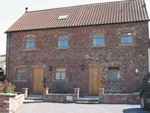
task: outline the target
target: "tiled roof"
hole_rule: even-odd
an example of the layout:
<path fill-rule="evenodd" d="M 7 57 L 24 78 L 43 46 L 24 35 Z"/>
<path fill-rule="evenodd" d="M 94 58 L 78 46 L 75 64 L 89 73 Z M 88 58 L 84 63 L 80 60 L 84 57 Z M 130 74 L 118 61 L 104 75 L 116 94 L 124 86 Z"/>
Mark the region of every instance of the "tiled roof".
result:
<path fill-rule="evenodd" d="M 17 31 L 27 30 L 44 29 L 50 28 L 69 27 L 78 26 L 95 25 L 106 24 L 117 23 L 134 22 L 143 21 L 147 21 L 149 20 L 148 15 L 146 8 L 146 6 L 144 0 L 127 0 L 123 1 L 113 2 L 100 3 L 84 5 L 68 7 L 59 8 L 36 11 L 33 11 L 27 12 L 10 27 L 6 32 Z M 65 20 L 58 20 L 59 15 L 61 15 L 62 14 L 69 14 L 68 18 Z"/>

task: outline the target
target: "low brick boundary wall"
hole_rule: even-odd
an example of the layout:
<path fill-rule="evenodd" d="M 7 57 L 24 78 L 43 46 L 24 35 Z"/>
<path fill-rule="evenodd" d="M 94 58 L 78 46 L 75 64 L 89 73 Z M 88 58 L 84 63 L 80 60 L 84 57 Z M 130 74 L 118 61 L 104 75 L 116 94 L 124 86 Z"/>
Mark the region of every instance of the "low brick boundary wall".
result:
<path fill-rule="evenodd" d="M 139 95 L 129 94 L 104 94 L 104 88 L 99 88 L 99 103 L 110 104 L 110 103 L 125 104 L 139 104 L 140 103 L 140 99 Z"/>
<path fill-rule="evenodd" d="M 23 105 L 24 95 L 24 94 L 17 95 L 17 94 L 4 93 L 0 93 L 0 113 L 15 113 L 15 111 Z"/>
<path fill-rule="evenodd" d="M 81 88 L 74 88 L 74 94 L 70 94 L 64 93 L 60 94 L 56 93 L 48 93 L 48 89 L 50 88 L 45 88 L 43 92 L 44 101 L 47 102 L 68 102 L 66 103 L 71 102 L 76 102 L 77 100 L 78 98 L 79 100 L 79 89 Z"/>

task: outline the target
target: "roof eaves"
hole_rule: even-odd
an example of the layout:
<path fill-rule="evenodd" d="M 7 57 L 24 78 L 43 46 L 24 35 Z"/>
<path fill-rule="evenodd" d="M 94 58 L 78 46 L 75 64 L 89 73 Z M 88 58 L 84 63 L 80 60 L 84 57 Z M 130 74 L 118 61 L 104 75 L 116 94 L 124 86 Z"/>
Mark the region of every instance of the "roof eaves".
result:
<path fill-rule="evenodd" d="M 53 29 L 66 28 L 75 27 L 79 27 L 92 26 L 104 25 L 117 24 L 131 23 L 140 22 L 149 22 L 150 20 L 149 18 L 148 20 L 134 21 L 120 22 L 119 22 L 115 23 L 117 22 L 113 23 L 115 22 L 109 23 L 93 24 L 83 25 L 66 26 L 57 26 L 59 27 L 55 26 L 57 27 L 42 28 L 29 29 L 15 30 L 9 31 L 5 31 L 5 33 L 19 32 L 25 31 L 29 31 L 42 30 Z"/>

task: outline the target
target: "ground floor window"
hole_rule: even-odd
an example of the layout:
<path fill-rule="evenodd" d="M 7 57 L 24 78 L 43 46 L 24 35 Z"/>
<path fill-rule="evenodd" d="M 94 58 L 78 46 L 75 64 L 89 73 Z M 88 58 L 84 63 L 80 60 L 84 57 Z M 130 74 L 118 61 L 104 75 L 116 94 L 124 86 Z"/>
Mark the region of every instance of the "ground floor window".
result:
<path fill-rule="evenodd" d="M 18 69 L 17 67 L 16 78 L 18 80 L 25 80 L 26 78 L 26 74 L 25 67 L 19 67 Z"/>
<path fill-rule="evenodd" d="M 56 80 L 65 79 L 66 73 L 66 69 L 62 67 L 60 67 L 56 69 L 56 73 L 55 78 Z"/>
<path fill-rule="evenodd" d="M 114 66 L 116 67 L 109 67 L 109 78 L 112 79 L 119 79 L 120 77 L 120 67 L 118 66 Z"/>

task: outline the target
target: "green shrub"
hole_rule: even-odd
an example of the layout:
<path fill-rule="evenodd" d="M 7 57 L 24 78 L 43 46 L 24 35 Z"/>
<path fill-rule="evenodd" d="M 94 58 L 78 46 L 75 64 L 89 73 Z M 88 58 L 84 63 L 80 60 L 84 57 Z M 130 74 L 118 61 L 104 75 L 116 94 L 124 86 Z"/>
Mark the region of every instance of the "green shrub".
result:
<path fill-rule="evenodd" d="M 0 82 L 0 93 L 13 93 L 14 91 L 15 86 L 16 85 L 12 84 L 6 80 L 3 81 L 5 82 Z"/>

